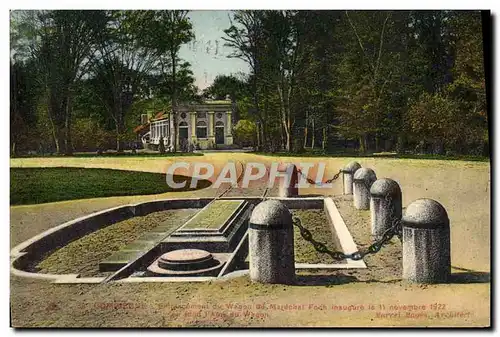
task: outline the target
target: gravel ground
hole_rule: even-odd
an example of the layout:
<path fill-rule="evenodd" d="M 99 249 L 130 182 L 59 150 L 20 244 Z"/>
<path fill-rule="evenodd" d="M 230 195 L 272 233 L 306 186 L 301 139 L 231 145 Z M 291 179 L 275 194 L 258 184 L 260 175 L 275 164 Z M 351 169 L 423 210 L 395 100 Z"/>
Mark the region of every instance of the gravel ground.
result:
<path fill-rule="evenodd" d="M 330 226 L 324 210 L 293 210 L 293 215 L 300 218 L 302 226 L 311 232 L 313 239 L 326 245 L 330 250 L 334 251 L 341 250 L 338 241 L 330 229 Z M 294 226 L 294 237 L 295 259 L 296 263 L 312 263 L 310 264 L 321 263 L 329 264 L 341 262 L 332 260 L 328 255 L 319 253 L 315 250 L 313 245 L 307 241 L 300 235 L 300 231 L 298 227 Z"/>

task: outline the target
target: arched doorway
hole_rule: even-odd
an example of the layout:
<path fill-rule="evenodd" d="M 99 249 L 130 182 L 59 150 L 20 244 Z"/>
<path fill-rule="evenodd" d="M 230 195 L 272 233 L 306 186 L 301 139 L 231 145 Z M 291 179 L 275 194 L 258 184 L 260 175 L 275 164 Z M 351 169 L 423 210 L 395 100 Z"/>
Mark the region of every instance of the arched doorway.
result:
<path fill-rule="evenodd" d="M 179 139 L 179 143 L 181 151 L 187 151 L 188 149 L 188 124 L 184 121 L 182 121 L 179 123 L 178 130 L 179 136 L 178 134 Z"/>
<path fill-rule="evenodd" d="M 215 142 L 217 145 L 221 145 L 225 143 L 224 140 L 224 123 L 220 121 L 217 121 L 215 125 Z"/>

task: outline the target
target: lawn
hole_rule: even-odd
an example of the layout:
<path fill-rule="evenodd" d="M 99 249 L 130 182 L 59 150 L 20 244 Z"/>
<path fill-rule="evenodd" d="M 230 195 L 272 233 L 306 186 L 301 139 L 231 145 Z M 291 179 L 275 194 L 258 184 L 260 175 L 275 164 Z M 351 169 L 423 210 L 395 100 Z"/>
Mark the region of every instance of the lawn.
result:
<path fill-rule="evenodd" d="M 209 228 L 216 229 L 223 225 L 225 221 L 229 218 L 229 216 L 235 212 L 237 208 L 241 205 L 242 201 L 237 201 L 217 200 L 206 208 L 201 211 L 186 225 L 185 229 L 202 228 Z"/>
<path fill-rule="evenodd" d="M 65 155 L 47 154 L 44 155 L 40 154 L 33 155 L 25 154 L 20 154 L 13 158 L 70 158 L 74 157 L 79 158 L 79 157 L 88 158 L 100 158 L 105 157 L 120 158 L 141 157 L 139 158 L 156 157 L 180 157 L 199 156 L 203 156 L 203 153 L 185 152 L 166 153 L 152 152 L 138 152 L 134 153 L 130 152 L 123 152 L 119 153 L 115 151 L 108 151 L 98 155 L 98 154 L 94 152 L 78 152 L 74 153 L 70 156 Z"/>
<path fill-rule="evenodd" d="M 53 168 L 10 168 L 10 205 L 36 204 L 59 201 L 114 196 L 158 194 L 175 191 L 165 183 L 165 174 L 157 173 L 139 172 L 104 169 L 72 168 L 57 167 Z M 190 178 L 175 175 L 173 179 L 177 182 L 187 181 L 186 188 L 174 190 L 179 191 L 189 190 Z M 197 188 L 205 188 L 211 184 L 207 181 L 199 181 Z"/>

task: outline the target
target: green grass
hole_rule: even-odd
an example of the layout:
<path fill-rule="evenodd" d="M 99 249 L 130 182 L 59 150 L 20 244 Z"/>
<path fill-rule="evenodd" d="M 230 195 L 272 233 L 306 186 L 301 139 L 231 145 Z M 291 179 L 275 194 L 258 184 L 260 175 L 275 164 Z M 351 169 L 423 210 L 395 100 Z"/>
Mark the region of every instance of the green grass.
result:
<path fill-rule="evenodd" d="M 489 162 L 490 158 L 485 156 L 463 155 L 448 156 L 444 155 L 422 154 L 407 154 L 385 153 L 368 153 L 364 154 L 352 151 L 347 151 L 328 153 L 321 150 L 306 150 L 308 151 L 295 153 L 281 152 L 270 153 L 268 152 L 254 152 L 252 153 L 264 156 L 279 157 L 340 157 L 347 158 L 351 157 L 358 158 L 374 158 L 407 159 L 415 159 L 438 160 L 447 160 L 470 161 Z"/>
<path fill-rule="evenodd" d="M 157 173 L 139 172 L 103 169 L 72 168 L 57 167 L 53 168 L 10 168 L 10 205 L 36 204 L 68 200 L 116 196 L 158 194 L 167 192 L 189 190 L 190 178 L 183 176 L 174 176 L 173 180 L 177 182 L 187 181 L 185 188 L 174 190 L 166 184 L 165 174 Z M 198 189 L 210 186 L 210 181 L 201 181 L 197 184 Z"/>
<path fill-rule="evenodd" d="M 224 223 L 239 206 L 243 202 L 240 201 L 217 200 L 201 211 L 189 222 L 185 228 L 218 228 L 224 224 Z"/>
<path fill-rule="evenodd" d="M 107 157 L 138 157 L 142 158 L 153 157 L 174 157 L 197 156 L 203 156 L 203 153 L 182 152 L 168 153 L 160 154 L 162 153 L 146 152 L 136 152 L 138 153 L 126 152 L 119 153 L 117 152 L 106 152 L 99 155 L 95 152 L 78 152 L 68 156 L 69 155 L 46 154 L 44 155 L 40 154 L 32 155 L 24 154 L 20 154 L 12 158 L 56 158 L 63 157 L 61 158 L 84 157 L 96 158 Z"/>

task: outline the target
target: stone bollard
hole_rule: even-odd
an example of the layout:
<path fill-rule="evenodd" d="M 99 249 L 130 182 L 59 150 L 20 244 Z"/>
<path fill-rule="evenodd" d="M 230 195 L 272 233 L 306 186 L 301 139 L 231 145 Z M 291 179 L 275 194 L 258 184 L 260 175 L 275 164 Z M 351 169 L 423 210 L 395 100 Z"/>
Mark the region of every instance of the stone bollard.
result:
<path fill-rule="evenodd" d="M 353 195 L 354 205 L 356 209 L 364 210 L 368 210 L 370 207 L 370 189 L 373 182 L 377 180 L 375 172 L 369 168 L 361 168 L 355 171 L 353 182 L 354 180 Z"/>
<path fill-rule="evenodd" d="M 278 197 L 295 197 L 299 195 L 298 188 L 298 172 L 297 168 L 294 164 L 290 163 L 285 165 L 279 165 L 278 170 L 281 174 L 279 184 L 279 188 Z M 289 185 L 288 183 L 289 178 Z"/>
<path fill-rule="evenodd" d="M 342 169 L 343 177 L 343 194 L 346 195 L 352 195 L 353 193 L 353 177 L 356 171 L 361 168 L 361 166 L 358 162 L 354 161 L 348 164 Z"/>
<path fill-rule="evenodd" d="M 399 184 L 394 180 L 387 178 L 375 180 L 370 189 L 371 199 L 370 198 L 371 220 L 371 230 L 372 234 L 377 240 L 381 238 L 384 232 L 388 229 L 392 227 L 394 219 L 400 220 L 402 216 L 402 193 Z"/>
<path fill-rule="evenodd" d="M 294 245 L 294 235 L 292 215 L 288 208 L 281 202 L 277 200 L 266 200 L 257 205 L 253 211 L 249 221 L 249 247 L 250 277 L 252 281 L 264 283 L 293 284 L 295 280 Z"/>
<path fill-rule="evenodd" d="M 436 201 L 431 199 L 418 199 L 410 204 L 407 208 L 401 222 L 403 234 L 403 279 L 418 283 L 440 283 L 448 281 L 451 271 L 450 246 L 450 230 L 449 219 L 446 211 L 442 205 Z"/>

